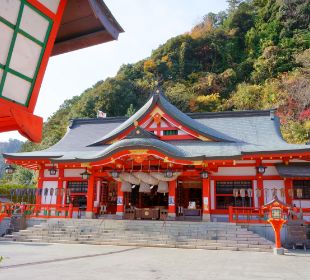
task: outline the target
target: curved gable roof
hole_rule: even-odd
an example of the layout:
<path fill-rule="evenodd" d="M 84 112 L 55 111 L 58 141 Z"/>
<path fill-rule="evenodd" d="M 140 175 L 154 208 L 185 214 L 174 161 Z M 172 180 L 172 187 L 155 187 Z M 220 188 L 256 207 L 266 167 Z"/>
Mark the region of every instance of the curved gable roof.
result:
<path fill-rule="evenodd" d="M 173 105 L 160 93 L 156 93 L 151 96 L 147 103 L 132 116 L 123 123 L 109 133 L 97 140 L 89 146 L 95 146 L 108 143 L 118 137 L 122 133 L 128 129 L 134 127 L 136 123 L 152 112 L 156 105 L 157 105 L 167 114 L 180 123 L 184 126 L 199 133 L 201 135 L 215 141 L 220 142 L 236 142 L 236 139 L 203 124 L 191 118 L 187 115 L 179 110 Z"/>

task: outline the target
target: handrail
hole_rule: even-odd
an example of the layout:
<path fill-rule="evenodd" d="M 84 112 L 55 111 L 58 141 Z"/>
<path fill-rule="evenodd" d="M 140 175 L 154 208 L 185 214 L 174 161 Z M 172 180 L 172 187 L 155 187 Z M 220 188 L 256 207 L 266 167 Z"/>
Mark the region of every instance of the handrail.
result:
<path fill-rule="evenodd" d="M 229 222 L 234 223 L 244 223 L 251 224 L 249 223 L 255 224 L 255 223 L 259 224 L 263 224 L 267 223 L 267 218 L 264 211 L 262 209 L 258 209 L 251 207 L 237 207 L 229 206 Z"/>
<path fill-rule="evenodd" d="M 229 209 L 229 222 L 234 223 L 258 224 L 266 224 L 269 217 L 268 215 L 268 211 L 256 208 L 250 207 L 237 207 L 229 206 L 228 211 Z M 310 215 L 310 208 L 302 208 L 303 217 L 304 216 L 309 217 Z M 284 214 L 284 218 L 287 219 L 288 215 L 288 211 L 286 210 L 282 213 Z M 306 224 L 310 224 L 310 218 L 305 221 Z"/>
<path fill-rule="evenodd" d="M 71 204 L 67 205 L 55 204 L 32 204 L 4 203 L 0 203 L 0 221 L 5 217 L 10 217 L 16 213 L 24 214 L 28 218 L 72 218 L 74 210 L 78 210 Z"/>

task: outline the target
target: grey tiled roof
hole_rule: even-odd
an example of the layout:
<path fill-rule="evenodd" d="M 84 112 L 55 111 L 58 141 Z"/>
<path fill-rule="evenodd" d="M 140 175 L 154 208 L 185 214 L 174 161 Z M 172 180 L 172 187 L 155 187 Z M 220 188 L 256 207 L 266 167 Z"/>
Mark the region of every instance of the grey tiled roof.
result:
<path fill-rule="evenodd" d="M 280 164 L 276 165 L 276 167 L 280 175 L 280 176 L 284 177 L 295 178 L 309 177 L 310 175 L 310 163 L 291 163 L 288 165 Z"/>
<path fill-rule="evenodd" d="M 112 153 L 125 147 L 130 147 L 136 149 L 151 147 L 175 156 L 175 157 L 192 158 L 202 157 L 207 159 L 218 158 L 239 158 L 244 154 L 279 153 L 302 152 L 310 152 L 310 146 L 289 144 L 284 141 L 281 137 L 279 119 L 276 117 L 272 117 L 271 111 L 249 111 L 206 113 L 183 114 L 163 97 L 160 100 L 161 104 L 168 110 L 170 115 L 184 123 L 190 126 L 194 126 L 193 129 L 203 131 L 205 135 L 212 135 L 217 137 L 217 141 L 213 142 L 206 142 L 199 140 L 163 141 L 154 138 L 147 132 L 143 132 L 144 138 L 135 137 L 133 133 L 128 137 L 111 145 L 105 144 L 97 145 L 92 144 L 104 142 L 122 131 L 132 125 L 133 122 L 143 116 L 154 102 L 159 102 L 151 98 L 132 118 L 118 117 L 99 119 L 76 119 L 72 123 L 63 139 L 53 146 L 45 150 L 27 153 L 3 154 L 7 158 L 49 158 L 54 160 L 69 161 L 77 161 L 82 160 L 89 161 L 109 156 Z"/>

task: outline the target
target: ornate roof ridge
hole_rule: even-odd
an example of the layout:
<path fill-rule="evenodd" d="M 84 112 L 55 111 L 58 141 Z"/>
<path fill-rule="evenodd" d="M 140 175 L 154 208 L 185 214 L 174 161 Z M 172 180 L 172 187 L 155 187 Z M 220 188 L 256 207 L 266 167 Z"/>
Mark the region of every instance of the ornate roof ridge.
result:
<path fill-rule="evenodd" d="M 271 118 L 272 112 L 275 110 L 271 109 L 269 110 L 251 110 L 233 111 L 211 112 L 202 112 L 188 113 L 184 113 L 193 119 L 216 118 L 226 118 L 251 117 L 270 116 Z M 117 117 L 95 118 L 80 118 L 70 119 L 71 123 L 69 127 L 71 128 L 75 126 L 76 125 L 85 124 L 89 124 L 104 123 L 123 122 L 129 119 L 129 117 L 123 116 L 115 116 Z"/>

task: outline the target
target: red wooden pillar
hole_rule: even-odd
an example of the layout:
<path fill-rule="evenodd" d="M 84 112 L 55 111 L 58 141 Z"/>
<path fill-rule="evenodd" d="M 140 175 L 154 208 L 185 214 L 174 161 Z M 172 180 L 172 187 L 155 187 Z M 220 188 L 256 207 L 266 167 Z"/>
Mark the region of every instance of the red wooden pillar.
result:
<path fill-rule="evenodd" d="M 211 197 L 210 192 L 210 178 L 203 178 L 202 181 L 202 202 L 203 206 L 202 219 L 205 221 L 210 221 L 210 208 L 211 200 L 210 202 Z"/>
<path fill-rule="evenodd" d="M 292 179 L 288 178 L 286 178 L 284 182 L 285 190 L 285 192 L 286 204 L 291 205 L 292 205 L 293 195 L 293 183 Z"/>
<path fill-rule="evenodd" d="M 169 189 L 168 206 L 168 216 L 172 218 L 174 218 L 176 217 L 176 213 L 175 196 L 176 192 L 177 182 L 176 180 L 169 182 Z"/>
<path fill-rule="evenodd" d="M 58 194 L 56 198 L 56 204 L 58 205 L 62 205 L 62 203 L 63 195 L 60 195 L 61 191 L 62 187 L 63 189 L 64 174 L 64 170 L 63 168 L 59 168 L 58 181 L 58 187 L 57 185 L 58 190 Z"/>
<path fill-rule="evenodd" d="M 258 189 L 260 193 L 260 197 L 258 197 L 258 208 L 260 208 L 265 204 L 264 201 L 264 191 L 263 178 L 261 174 L 257 174 L 257 189 Z M 254 194 L 257 195 L 257 194 L 258 193 Z"/>
<path fill-rule="evenodd" d="M 88 180 L 87 198 L 86 219 L 87 218 L 93 218 L 94 215 L 93 212 L 94 197 L 95 195 L 94 191 L 95 187 L 95 176 L 92 174 L 91 174 Z"/>
<path fill-rule="evenodd" d="M 41 167 L 39 171 L 39 173 L 37 185 L 37 189 L 41 189 L 42 191 L 43 185 L 44 169 L 44 167 Z M 38 195 L 38 192 L 36 195 L 36 204 L 41 205 L 42 199 L 42 195 Z"/>
<path fill-rule="evenodd" d="M 124 212 L 124 194 L 121 188 L 122 183 L 121 182 L 117 182 L 117 206 L 116 215 L 121 216 L 123 216 Z"/>

